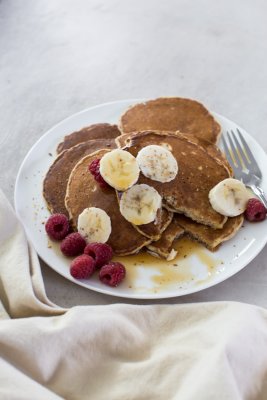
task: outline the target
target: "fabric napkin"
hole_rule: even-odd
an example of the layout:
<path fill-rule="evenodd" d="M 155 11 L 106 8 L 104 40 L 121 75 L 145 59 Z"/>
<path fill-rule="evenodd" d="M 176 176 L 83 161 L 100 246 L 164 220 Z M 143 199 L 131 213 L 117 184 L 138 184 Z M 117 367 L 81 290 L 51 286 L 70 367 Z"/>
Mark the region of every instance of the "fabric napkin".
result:
<path fill-rule="evenodd" d="M 37 255 L 28 243 L 23 230 L 6 198 L 0 191 L 0 364 L 0 399 L 16 400 L 20 399 L 49 400 L 69 399 L 118 400 L 196 400 L 220 400 L 267 399 L 267 311 L 259 307 L 233 302 L 220 302 L 179 305 L 157 305 L 143 306 L 119 304 L 107 306 L 78 306 L 68 310 L 63 309 L 52 303 L 46 296 Z"/>

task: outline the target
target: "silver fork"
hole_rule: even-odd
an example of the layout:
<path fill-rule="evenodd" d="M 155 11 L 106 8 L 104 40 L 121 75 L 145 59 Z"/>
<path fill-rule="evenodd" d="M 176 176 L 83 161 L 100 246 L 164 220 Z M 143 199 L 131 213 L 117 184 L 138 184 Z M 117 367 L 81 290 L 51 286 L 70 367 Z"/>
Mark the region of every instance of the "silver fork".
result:
<path fill-rule="evenodd" d="M 243 136 L 238 128 L 236 129 L 239 139 L 232 129 L 230 134 L 227 130 L 226 135 L 228 140 L 229 146 L 224 136 L 222 136 L 222 141 L 225 153 L 226 156 L 230 164 L 233 169 L 235 177 L 240 180 L 248 187 L 253 191 L 255 195 L 259 197 L 267 208 L 267 199 L 265 194 L 260 185 L 262 178 L 262 174 L 256 161 L 248 145 Z"/>

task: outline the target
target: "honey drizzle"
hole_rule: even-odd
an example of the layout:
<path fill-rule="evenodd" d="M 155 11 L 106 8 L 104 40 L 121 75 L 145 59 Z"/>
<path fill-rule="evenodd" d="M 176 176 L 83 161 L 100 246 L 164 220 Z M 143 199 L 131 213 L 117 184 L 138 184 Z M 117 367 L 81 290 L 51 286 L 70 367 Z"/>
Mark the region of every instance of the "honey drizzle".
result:
<path fill-rule="evenodd" d="M 148 291 L 157 292 L 181 285 L 184 283 L 194 283 L 199 284 L 209 280 L 212 275 L 216 272 L 216 266 L 221 264 L 221 260 L 217 259 L 210 253 L 199 243 L 193 241 L 188 238 L 182 238 L 177 241 L 174 246 L 177 251 L 177 255 L 174 260 L 168 261 L 153 256 L 143 251 L 135 255 L 123 257 L 115 257 L 113 261 L 118 261 L 124 264 L 126 268 L 126 279 L 124 284 L 130 288 L 139 291 Z M 204 268 L 204 275 L 203 279 L 196 277 L 196 272 L 193 271 L 196 263 L 196 259 Z M 143 271 L 148 273 L 151 283 L 150 289 L 141 284 Z"/>
<path fill-rule="evenodd" d="M 126 267 L 126 277 L 122 285 L 134 291 L 150 293 L 156 293 L 173 288 L 178 288 L 187 283 L 200 284 L 209 280 L 217 271 L 216 267 L 222 263 L 220 259 L 216 259 L 214 255 L 206 250 L 200 243 L 193 241 L 185 237 L 180 239 L 175 243 L 174 247 L 177 251 L 177 255 L 175 259 L 170 261 L 155 257 L 144 251 L 142 251 L 135 255 L 120 257 L 113 257 L 112 261 L 119 261 Z M 192 271 L 195 259 L 203 265 L 206 270 L 206 276 L 202 279 L 196 276 L 196 272 Z M 54 250 L 61 257 L 61 252 L 57 243 L 49 240 L 48 247 Z M 146 280 L 146 284 L 143 283 L 142 274 L 146 272 L 151 284 L 149 288 Z"/>

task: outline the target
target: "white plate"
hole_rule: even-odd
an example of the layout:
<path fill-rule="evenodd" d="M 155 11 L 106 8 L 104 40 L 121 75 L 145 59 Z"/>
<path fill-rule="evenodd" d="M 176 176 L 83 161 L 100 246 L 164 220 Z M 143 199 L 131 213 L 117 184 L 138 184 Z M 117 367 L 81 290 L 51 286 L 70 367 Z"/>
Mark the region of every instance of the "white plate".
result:
<path fill-rule="evenodd" d="M 147 258 L 146 264 L 139 259 L 136 266 L 129 267 L 128 279 L 117 288 L 111 288 L 100 283 L 96 275 L 89 280 L 79 281 L 72 278 L 69 272 L 70 260 L 61 255 L 57 245 L 49 243 L 42 223 L 46 220 L 49 215 L 42 194 L 42 187 L 43 179 L 56 154 L 56 147 L 65 135 L 91 124 L 103 122 L 117 123 L 119 117 L 128 106 L 141 100 L 129 100 L 103 104 L 83 111 L 68 118 L 56 125 L 40 138 L 28 153 L 21 166 L 17 177 L 15 189 L 15 206 L 17 214 L 25 228 L 27 235 L 41 258 L 52 268 L 66 278 L 77 284 L 93 290 L 107 294 L 129 298 L 155 299 L 179 296 L 199 291 L 212 286 L 230 277 L 239 271 L 252 261 L 265 245 L 267 240 L 267 220 L 258 224 L 246 223 L 234 238 L 221 246 L 217 252 L 211 253 L 205 249 L 197 249 L 189 256 L 178 260 L 178 266 L 173 267 L 173 262 L 167 266 L 163 264 L 159 265 L 157 260 L 153 258 Z M 241 129 L 259 164 L 262 171 L 267 171 L 267 156 L 257 142 L 247 133 Z M 223 130 L 234 129 L 239 126 L 225 118 L 214 113 Z M 263 189 L 267 192 L 267 180 L 265 175 L 262 184 Z M 129 258 L 124 261 L 129 264 Z"/>

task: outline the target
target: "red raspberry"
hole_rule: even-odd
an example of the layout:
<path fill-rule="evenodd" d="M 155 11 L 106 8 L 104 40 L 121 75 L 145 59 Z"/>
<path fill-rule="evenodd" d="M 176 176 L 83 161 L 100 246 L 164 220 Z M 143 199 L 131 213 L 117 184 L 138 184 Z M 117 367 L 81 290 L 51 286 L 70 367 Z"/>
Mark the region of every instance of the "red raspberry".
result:
<path fill-rule="evenodd" d="M 100 281 L 105 284 L 114 287 L 119 285 L 125 277 L 126 273 L 125 266 L 118 262 L 110 262 L 109 264 L 105 265 L 100 269 L 99 276 Z"/>
<path fill-rule="evenodd" d="M 45 225 L 45 229 L 49 237 L 53 240 L 61 240 L 65 238 L 68 233 L 70 228 L 68 219 L 64 214 L 60 214 L 58 213 L 50 216 L 47 221 Z"/>
<path fill-rule="evenodd" d="M 70 272 L 73 277 L 77 279 L 86 279 L 88 278 L 94 273 L 95 269 L 95 262 L 92 257 L 83 254 L 75 258 L 72 262 L 70 266 Z"/>
<path fill-rule="evenodd" d="M 60 246 L 60 248 L 62 252 L 65 256 L 76 256 L 82 253 L 83 253 L 86 243 L 85 239 L 77 232 L 68 235 L 62 242 Z"/>
<path fill-rule="evenodd" d="M 247 204 L 247 206 L 245 212 L 245 217 L 248 221 L 252 222 L 256 222 L 264 220 L 266 218 L 266 214 L 267 210 L 264 205 L 261 201 L 255 198 L 250 198 Z"/>
<path fill-rule="evenodd" d="M 100 159 L 94 159 L 90 164 L 88 168 L 91 173 L 94 177 L 94 178 L 101 188 L 108 188 L 109 186 L 105 181 L 101 175 L 100 172 Z"/>
<path fill-rule="evenodd" d="M 112 259 L 113 253 L 111 246 L 105 243 L 89 243 L 85 248 L 83 253 L 89 255 L 95 260 L 96 264 L 96 268 L 102 267 L 102 266 L 106 264 Z"/>

